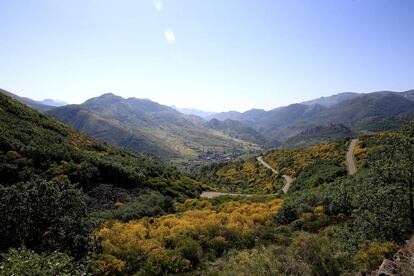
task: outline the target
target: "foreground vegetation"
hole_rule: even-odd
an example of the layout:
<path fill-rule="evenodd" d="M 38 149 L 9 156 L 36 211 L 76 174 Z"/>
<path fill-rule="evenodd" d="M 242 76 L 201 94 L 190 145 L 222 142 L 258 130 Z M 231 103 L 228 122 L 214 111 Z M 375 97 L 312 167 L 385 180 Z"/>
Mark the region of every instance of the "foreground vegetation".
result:
<path fill-rule="evenodd" d="M 174 215 L 168 215 L 157 218 L 147 218 L 126 223 L 115 221 L 110 221 L 102 225 L 95 235 L 95 239 L 102 247 L 102 252 L 96 256 L 95 269 L 100 274 L 128 274 L 157 275 L 167 273 L 173 273 L 188 272 L 204 266 L 207 262 L 215 259 L 230 249 L 249 248 L 256 244 L 263 242 L 270 237 L 272 218 L 281 206 L 282 201 L 278 199 L 272 199 L 265 202 L 255 202 L 251 200 L 244 202 L 229 199 L 224 202 L 213 202 L 206 200 L 187 200 L 179 207 L 186 210 Z"/>
<path fill-rule="evenodd" d="M 0 275 L 164 275 L 169 274 L 192 275 L 329 275 L 354 274 L 362 269 L 375 270 L 384 258 L 392 256 L 413 233 L 414 217 L 413 195 L 414 179 L 414 122 L 397 131 L 361 137 L 355 152 L 359 170 L 355 176 L 348 176 L 344 164 L 347 140 L 308 148 L 269 151 L 263 158 L 278 170 L 295 177 L 295 182 L 287 195 L 280 196 L 276 193 L 283 183 L 280 177 L 251 159 L 199 168 L 195 173 L 198 179 L 211 184 L 216 190 L 247 192 L 260 195 L 249 197 L 220 197 L 212 199 L 202 199 L 198 197 L 200 191 L 206 187 L 173 168 L 151 159 L 95 141 L 4 96 L 0 95 L 0 225 Z"/>

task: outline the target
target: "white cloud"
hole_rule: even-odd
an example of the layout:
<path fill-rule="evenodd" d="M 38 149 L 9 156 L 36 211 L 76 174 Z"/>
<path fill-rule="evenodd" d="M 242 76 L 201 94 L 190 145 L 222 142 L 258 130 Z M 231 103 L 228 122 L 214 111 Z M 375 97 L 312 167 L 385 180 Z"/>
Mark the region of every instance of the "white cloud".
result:
<path fill-rule="evenodd" d="M 153 1 L 155 7 L 158 12 L 162 12 L 163 8 L 163 4 L 160 0 L 157 0 Z"/>
<path fill-rule="evenodd" d="M 167 28 L 164 32 L 164 36 L 166 40 L 169 44 L 174 44 L 176 40 L 175 35 L 173 31 L 171 29 Z"/>

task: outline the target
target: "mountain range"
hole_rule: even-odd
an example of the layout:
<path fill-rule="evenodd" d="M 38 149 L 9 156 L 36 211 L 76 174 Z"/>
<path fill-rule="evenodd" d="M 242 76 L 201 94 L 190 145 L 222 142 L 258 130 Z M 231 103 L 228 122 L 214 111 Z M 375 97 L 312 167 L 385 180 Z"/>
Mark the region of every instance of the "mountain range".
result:
<path fill-rule="evenodd" d="M 193 108 L 179 108 L 175 106 L 173 106 L 171 107 L 178 111 L 184 114 L 188 115 L 192 115 L 200 117 L 204 119 L 205 119 L 217 113 L 213 112 L 207 111 L 205 111 Z"/>
<path fill-rule="evenodd" d="M 341 125 L 340 129 L 347 128 L 350 132 L 357 133 L 363 133 L 374 131 L 384 130 L 397 127 L 410 118 L 414 117 L 414 90 L 410 90 L 403 92 L 382 91 L 363 94 L 351 93 L 348 92 L 304 102 L 281 107 L 268 111 L 257 109 L 253 109 L 242 113 L 233 111 L 229 112 L 219 113 L 209 117 L 209 119 L 228 120 L 226 119 L 236 120 L 255 130 L 264 137 L 271 144 L 284 143 L 288 141 L 299 140 L 299 136 L 306 140 L 306 135 L 316 136 L 318 131 L 325 132 L 331 125 Z"/>
<path fill-rule="evenodd" d="M 95 138 L 140 152 L 147 153 L 163 159 L 186 159 L 192 160 L 213 158 L 221 158 L 232 157 L 247 152 L 253 152 L 259 149 L 257 145 L 237 138 L 220 130 L 212 128 L 202 119 L 198 117 L 186 115 L 177 111 L 170 107 L 148 100 L 133 98 L 126 99 L 112 94 L 108 93 L 101 96 L 90 99 L 79 105 L 69 105 L 52 109 L 45 113 Z"/>
<path fill-rule="evenodd" d="M 0 90 L 4 93 L 97 139 L 167 160 L 182 160 L 205 161 L 230 159 L 248 153 L 254 153 L 263 148 L 307 146 L 326 141 L 395 128 L 414 117 L 414 90 L 402 92 L 382 91 L 362 94 L 347 92 L 281 107 L 266 111 L 262 109 L 252 109 L 243 113 L 234 111 L 212 114 L 190 109 L 179 111 L 175 108 L 159 104 L 150 100 L 133 98 L 126 99 L 109 93 L 90 99 L 79 105 L 52 106 L 26 98 L 20 97 L 9 92 Z"/>

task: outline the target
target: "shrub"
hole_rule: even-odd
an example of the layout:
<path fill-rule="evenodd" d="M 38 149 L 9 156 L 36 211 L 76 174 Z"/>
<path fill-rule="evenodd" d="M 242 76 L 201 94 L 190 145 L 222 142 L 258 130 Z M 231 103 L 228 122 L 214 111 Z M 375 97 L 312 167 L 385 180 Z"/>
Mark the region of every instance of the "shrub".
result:
<path fill-rule="evenodd" d="M 362 269 L 374 270 L 380 266 L 382 262 L 385 258 L 389 258 L 400 248 L 397 244 L 393 242 L 385 242 L 381 243 L 376 241 L 365 244 L 362 246 L 360 250 L 355 257 L 355 261 L 359 264 Z"/>
<path fill-rule="evenodd" d="M 116 209 L 107 210 L 98 212 L 91 214 L 91 216 L 105 220 L 117 220 L 125 222 L 132 220 L 136 220 L 145 217 L 154 217 L 166 214 L 174 211 L 173 200 L 169 197 L 156 192 L 152 192 L 150 193 L 144 193 L 139 196 L 135 198 L 132 198 L 123 203 L 116 202 Z"/>
<path fill-rule="evenodd" d="M 1 254 L 2 259 L 0 263 L 0 275 L 59 275 L 63 276 L 78 275 L 86 275 L 88 272 L 87 266 L 81 263 L 75 262 L 73 258 L 63 253 L 57 252 L 53 252 L 49 254 L 38 254 L 30 250 L 22 248 L 23 249 L 10 249 L 7 253 Z"/>

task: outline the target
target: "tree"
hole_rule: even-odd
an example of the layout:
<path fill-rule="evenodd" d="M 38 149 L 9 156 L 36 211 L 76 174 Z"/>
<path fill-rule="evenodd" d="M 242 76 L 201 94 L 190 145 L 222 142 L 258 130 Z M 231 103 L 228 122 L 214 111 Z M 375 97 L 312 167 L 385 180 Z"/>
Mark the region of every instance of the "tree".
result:
<path fill-rule="evenodd" d="M 385 185 L 398 187 L 404 191 L 404 197 L 395 200 L 403 200 L 409 213 L 409 218 L 412 226 L 414 226 L 414 145 L 414 122 L 412 122 L 403 127 L 401 131 L 400 131 L 390 135 L 386 135 L 381 138 L 381 142 L 384 146 L 374 154 L 373 159 L 375 159 L 371 163 L 377 177 L 377 181 Z"/>
<path fill-rule="evenodd" d="M 38 180 L 21 183 L 7 187 L 0 186 L 0 222 L 0 249 L 7 249 L 11 247 L 17 247 L 24 246 L 31 249 L 40 250 L 48 250 L 67 249 L 74 250 L 81 240 L 80 235 L 82 220 L 86 215 L 86 196 L 78 189 L 73 185 L 68 182 L 55 182 Z"/>

